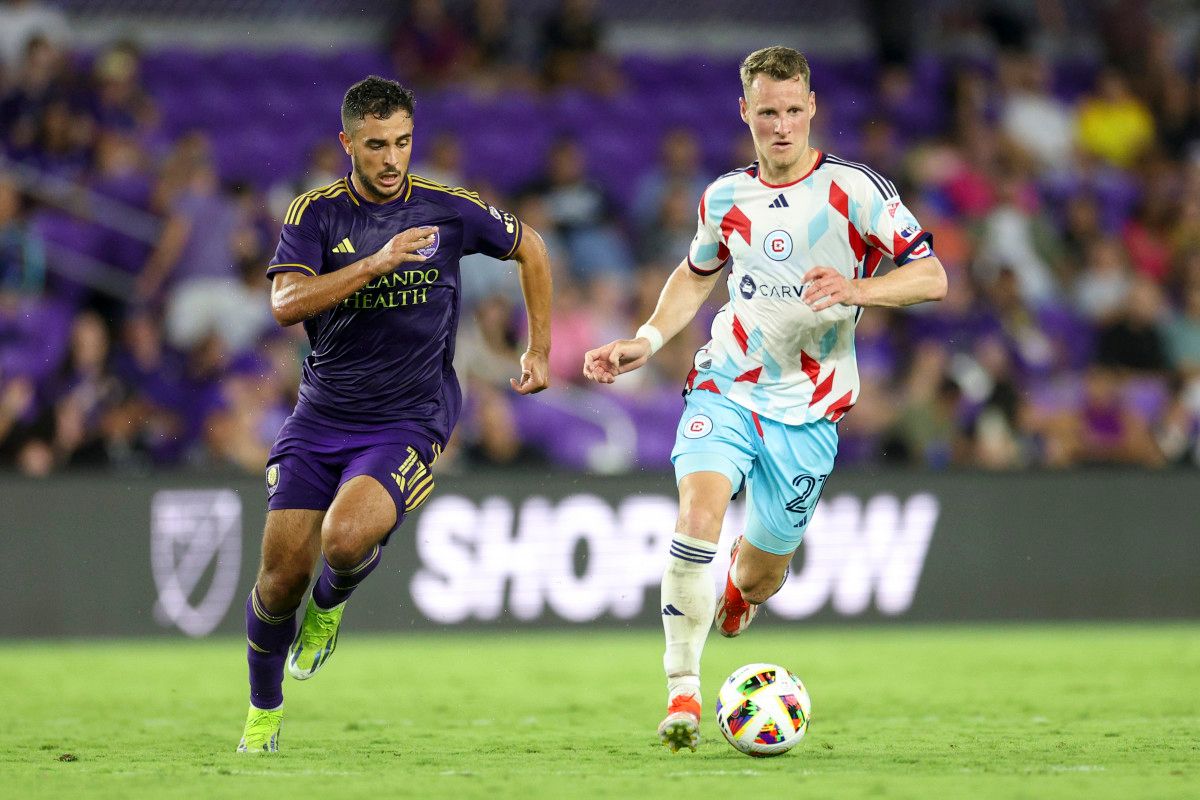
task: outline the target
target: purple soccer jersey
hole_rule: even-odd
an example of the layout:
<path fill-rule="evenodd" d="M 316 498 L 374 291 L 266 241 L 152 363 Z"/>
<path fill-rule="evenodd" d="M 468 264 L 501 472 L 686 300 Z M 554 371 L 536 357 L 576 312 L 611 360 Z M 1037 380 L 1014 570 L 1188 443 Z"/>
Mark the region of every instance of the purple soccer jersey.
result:
<path fill-rule="evenodd" d="M 295 417 L 351 430 L 385 427 L 417 427 L 442 445 L 448 439 L 461 407 L 461 391 L 452 365 L 459 314 L 459 260 L 464 254 L 481 253 L 501 259 L 512 257 L 520 242 L 523 229 L 515 216 L 491 206 L 467 190 L 447 187 L 409 174 L 397 199 L 385 204 L 371 203 L 356 192 L 349 177 L 296 198 L 287 211 L 278 248 L 267 271 L 268 277 L 287 270 L 315 275 L 330 273 L 378 251 L 390 238 L 412 227 L 437 226 L 435 243 L 422 252 L 427 261 L 403 264 L 396 271 L 376 278 L 332 309 L 303 322 L 313 351 L 305 360 Z"/>

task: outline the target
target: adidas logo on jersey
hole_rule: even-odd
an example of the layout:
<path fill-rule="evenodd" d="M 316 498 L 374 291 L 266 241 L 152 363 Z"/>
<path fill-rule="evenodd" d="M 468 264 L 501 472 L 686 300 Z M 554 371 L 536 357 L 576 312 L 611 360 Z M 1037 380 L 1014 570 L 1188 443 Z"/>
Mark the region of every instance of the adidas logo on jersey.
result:
<path fill-rule="evenodd" d="M 357 252 L 350 241 L 346 236 L 338 245 L 333 248 L 332 252 L 350 254 Z"/>
<path fill-rule="evenodd" d="M 789 205 L 783 193 L 782 193 L 777 196 L 773 202 L 769 204 L 769 208 L 787 208 Z"/>

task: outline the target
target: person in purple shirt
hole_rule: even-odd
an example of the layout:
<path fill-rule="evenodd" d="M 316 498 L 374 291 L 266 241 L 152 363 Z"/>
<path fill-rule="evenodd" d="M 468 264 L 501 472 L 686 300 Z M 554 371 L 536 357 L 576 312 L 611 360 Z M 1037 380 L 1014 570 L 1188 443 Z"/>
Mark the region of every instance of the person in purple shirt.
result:
<path fill-rule="evenodd" d="M 393 81 L 371 76 L 349 88 L 343 103 L 341 143 L 353 167 L 345 178 L 297 197 L 287 210 L 277 251 L 269 266 L 272 314 L 282 326 L 303 322 L 313 350 L 304 363 L 298 403 L 274 442 L 266 467 L 268 510 L 259 574 L 246 606 L 251 703 L 239 752 L 272 752 L 278 750 L 284 665 L 297 680 L 312 677 L 332 656 L 347 598 L 380 561 L 381 547 L 401 521 L 428 498 L 434 486 L 433 467 L 457 420 L 462 398 L 452 363 L 460 311 L 460 257 L 474 252 L 517 261 L 528 316 L 529 346 L 520 359 L 521 376 L 510 384 L 521 395 L 545 390 L 549 380 L 551 273 L 545 246 L 537 232 L 466 190 L 437 184 L 408 173 L 414 128 L 412 93 Z M 320 554 L 325 559 L 296 634 L 296 614 Z"/>

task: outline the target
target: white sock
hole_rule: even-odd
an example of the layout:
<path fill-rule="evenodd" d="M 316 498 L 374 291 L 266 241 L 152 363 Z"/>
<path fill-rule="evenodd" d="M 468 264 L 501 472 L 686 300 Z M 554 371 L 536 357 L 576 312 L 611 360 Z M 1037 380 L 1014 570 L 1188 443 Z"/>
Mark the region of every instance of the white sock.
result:
<path fill-rule="evenodd" d="M 714 617 L 716 600 L 709 566 L 716 552 L 716 544 L 677 532 L 672 540 L 669 559 L 661 584 L 661 606 L 666 645 L 663 661 L 668 680 L 668 694 L 670 699 L 679 694 L 694 694 L 700 699 L 700 661 L 703 648 Z"/>

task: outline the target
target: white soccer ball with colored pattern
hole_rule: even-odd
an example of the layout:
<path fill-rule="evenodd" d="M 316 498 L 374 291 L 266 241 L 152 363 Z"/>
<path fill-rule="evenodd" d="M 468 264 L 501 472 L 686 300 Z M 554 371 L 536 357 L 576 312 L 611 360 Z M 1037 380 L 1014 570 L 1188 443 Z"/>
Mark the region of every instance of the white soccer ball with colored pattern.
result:
<path fill-rule="evenodd" d="M 811 715 L 811 699 L 801 680 L 786 668 L 774 664 L 756 663 L 738 668 L 723 684 L 717 697 L 716 714 L 718 725 L 723 735 L 737 750 L 750 756 L 763 757 L 782 754 L 798 744 L 807 731 Z"/>

